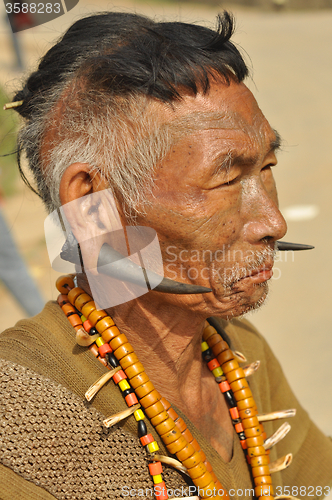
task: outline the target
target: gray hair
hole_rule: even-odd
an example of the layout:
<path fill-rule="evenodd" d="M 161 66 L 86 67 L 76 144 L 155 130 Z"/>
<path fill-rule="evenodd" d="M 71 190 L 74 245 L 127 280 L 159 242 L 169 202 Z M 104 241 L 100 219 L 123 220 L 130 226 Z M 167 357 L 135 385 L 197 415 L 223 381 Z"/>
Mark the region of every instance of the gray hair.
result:
<path fill-rule="evenodd" d="M 135 94 L 121 98 L 83 89 L 79 90 L 72 80 L 67 86 L 59 85 L 52 93 L 40 108 L 34 119 L 22 127 L 18 137 L 19 147 L 27 152 L 30 170 L 34 172 L 38 190 L 49 212 L 61 207 L 59 187 L 64 172 L 69 165 L 76 162 L 87 163 L 90 167 L 90 173 L 92 177 L 98 172 L 102 172 L 108 181 L 115 197 L 120 196 L 127 215 L 137 212 L 139 206 L 146 204 L 146 194 L 151 191 L 154 167 L 166 154 L 172 142 L 168 128 L 161 125 L 154 114 L 149 111 L 149 98 L 141 94 Z M 48 152 L 42 152 L 46 146 Z M 49 138 L 50 133 L 54 136 Z"/>

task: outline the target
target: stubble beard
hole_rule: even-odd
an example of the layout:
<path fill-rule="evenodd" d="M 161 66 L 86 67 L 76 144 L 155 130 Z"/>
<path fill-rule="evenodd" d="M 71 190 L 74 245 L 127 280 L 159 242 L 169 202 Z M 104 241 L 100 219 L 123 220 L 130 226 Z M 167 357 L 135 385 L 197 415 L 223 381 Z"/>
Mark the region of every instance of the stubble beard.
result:
<path fill-rule="evenodd" d="M 241 280 L 251 275 L 256 270 L 262 267 L 265 263 L 273 261 L 276 251 L 276 249 L 267 248 L 245 258 L 241 263 L 236 263 L 223 271 L 223 275 L 218 284 L 224 289 L 224 295 L 231 296 L 238 293 L 236 289 L 237 285 L 241 282 Z M 261 290 L 261 296 L 255 301 L 250 303 L 250 299 L 246 305 L 245 299 L 241 307 L 242 310 L 240 314 L 230 314 L 228 318 L 229 320 L 233 317 L 241 317 L 249 312 L 257 310 L 265 303 L 269 290 L 269 285 L 268 281 L 263 281 L 265 282 L 250 285 L 253 287 Z"/>

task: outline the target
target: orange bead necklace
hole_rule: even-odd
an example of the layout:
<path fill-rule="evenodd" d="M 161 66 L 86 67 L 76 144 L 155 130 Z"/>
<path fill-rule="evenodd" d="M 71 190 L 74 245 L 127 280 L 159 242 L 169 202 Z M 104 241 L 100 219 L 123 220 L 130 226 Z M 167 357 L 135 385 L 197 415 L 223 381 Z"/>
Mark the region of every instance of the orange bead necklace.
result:
<path fill-rule="evenodd" d="M 97 309 L 93 300 L 83 289 L 76 287 L 71 276 L 58 277 L 56 285 L 60 293 L 58 302 L 69 321 L 76 331 L 76 339 L 80 345 L 85 345 L 109 371 L 91 387 L 87 393 L 92 397 L 110 377 L 118 385 L 129 409 L 104 421 L 107 426 L 114 424 L 125 416 L 133 414 L 138 423 L 138 430 L 141 443 L 151 455 L 151 462 L 149 468 L 155 487 L 156 500 L 168 500 L 167 489 L 163 480 L 161 458 L 155 459 L 159 447 L 152 434 L 148 433 L 144 420 L 146 415 L 164 443 L 169 453 L 175 456 L 191 479 L 202 499 L 228 500 L 229 496 L 219 481 L 205 455 L 182 419 L 177 414 L 168 401 L 160 395 L 151 382 L 126 336 L 119 331 L 111 317 L 104 311 Z M 232 421 L 251 468 L 255 489 L 255 495 L 260 500 L 273 500 L 273 491 L 269 465 L 269 456 L 264 447 L 265 432 L 257 417 L 257 408 L 244 374 L 227 343 L 213 326 L 209 325 L 204 329 L 202 347 L 203 357 L 206 361 L 228 403 Z"/>

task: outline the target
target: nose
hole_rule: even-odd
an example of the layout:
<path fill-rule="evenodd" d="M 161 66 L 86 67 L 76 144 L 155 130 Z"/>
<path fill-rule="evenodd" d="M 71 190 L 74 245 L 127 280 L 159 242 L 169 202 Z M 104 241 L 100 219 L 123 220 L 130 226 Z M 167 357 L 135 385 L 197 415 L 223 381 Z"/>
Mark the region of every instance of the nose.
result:
<path fill-rule="evenodd" d="M 278 201 L 276 189 L 270 192 L 265 189 L 264 185 L 259 185 L 251 186 L 251 189 L 247 190 L 244 206 L 246 213 L 247 221 L 244 226 L 244 236 L 247 241 L 252 244 L 256 244 L 263 240 L 272 241 L 276 241 L 284 236 L 287 231 L 287 224 L 278 207 Z"/>

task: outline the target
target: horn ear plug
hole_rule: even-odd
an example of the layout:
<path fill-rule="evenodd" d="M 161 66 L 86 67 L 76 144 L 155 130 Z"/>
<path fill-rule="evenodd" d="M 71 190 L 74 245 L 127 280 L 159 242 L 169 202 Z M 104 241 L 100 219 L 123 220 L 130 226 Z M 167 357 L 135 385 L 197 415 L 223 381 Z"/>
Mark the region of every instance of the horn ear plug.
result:
<path fill-rule="evenodd" d="M 144 273 L 145 269 L 141 267 L 132 261 L 131 262 L 105 242 L 99 253 L 97 265 L 98 272 L 105 274 L 120 280 L 125 281 L 142 286 L 147 285 L 149 289 L 163 293 L 180 294 L 199 294 L 213 292 L 210 288 L 178 282 L 164 277 L 164 278 L 149 270 L 149 280 L 159 285 L 151 287 L 150 282 L 146 284 L 146 278 L 143 283 L 142 270 Z M 60 255 L 62 259 L 77 264 L 82 264 L 79 257 L 80 253 L 80 249 L 77 240 L 71 232 L 62 248 Z M 111 266 L 106 266 L 109 264 L 114 264 Z"/>
<path fill-rule="evenodd" d="M 133 283 L 142 286 L 142 270 L 146 270 L 133 262 L 124 258 L 121 254 L 104 242 L 99 254 L 97 266 L 98 272 L 108 275 L 117 279 Z M 179 294 L 196 294 L 212 292 L 211 289 L 201 286 L 181 283 L 164 277 L 164 278 L 149 270 L 149 283 L 147 283 L 148 288 L 164 293 Z M 151 282 L 159 283 L 155 286 L 151 287 Z M 114 264 L 109 267 L 108 264 Z"/>
<path fill-rule="evenodd" d="M 292 250 L 293 251 L 297 251 L 313 249 L 315 248 L 314 246 L 303 244 L 294 243 L 282 241 L 278 241 L 276 242 L 277 246 L 277 250 L 282 251 L 288 251 Z"/>

